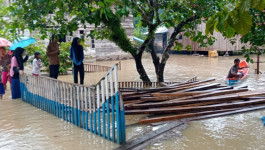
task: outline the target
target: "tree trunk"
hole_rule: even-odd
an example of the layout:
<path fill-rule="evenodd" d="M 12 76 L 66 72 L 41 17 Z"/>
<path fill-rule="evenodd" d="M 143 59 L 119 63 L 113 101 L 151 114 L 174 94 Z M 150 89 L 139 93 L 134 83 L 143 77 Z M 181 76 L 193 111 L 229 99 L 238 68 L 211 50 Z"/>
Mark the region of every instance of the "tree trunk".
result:
<path fill-rule="evenodd" d="M 161 62 L 159 66 L 158 72 L 158 76 L 159 82 L 164 82 L 164 71 L 166 63 L 169 57 L 169 52 L 170 52 L 172 47 L 173 47 L 176 37 L 181 31 L 184 25 L 185 25 L 197 19 L 199 19 L 199 17 L 197 16 L 193 16 L 191 17 L 186 20 L 181 22 L 174 28 L 174 32 L 171 34 L 167 47 L 164 49 Z"/>
<path fill-rule="evenodd" d="M 180 33 L 180 28 L 177 27 L 172 34 L 168 43 L 168 44 L 163 53 L 161 62 L 159 66 L 159 74 L 158 72 L 159 78 L 158 77 L 159 81 L 160 82 L 164 82 L 164 71 L 166 63 L 169 57 L 169 53 L 171 49 L 174 44 L 176 36 Z"/>
<path fill-rule="evenodd" d="M 109 40 L 112 41 L 121 48 L 124 52 L 128 52 L 129 53 L 134 57 L 136 65 L 137 72 L 139 73 L 140 77 L 140 79 L 144 82 L 151 82 L 142 64 L 142 55 L 146 47 L 146 46 L 149 42 L 150 37 L 146 39 L 140 48 L 138 48 L 134 47 L 132 43 L 128 37 L 124 29 L 121 25 L 121 21 L 120 18 L 116 17 L 116 19 L 114 14 L 111 20 L 111 21 L 107 19 L 102 19 L 102 22 L 107 26 L 110 31 L 110 33 Z M 106 15 L 105 18 L 107 18 Z"/>
<path fill-rule="evenodd" d="M 139 73 L 140 77 L 140 79 L 144 82 L 151 82 L 142 64 L 142 57 L 137 55 L 137 56 L 134 57 L 134 58 L 136 65 L 137 72 Z"/>
<path fill-rule="evenodd" d="M 153 62 L 155 69 L 156 76 L 157 80 L 158 83 L 159 81 L 159 68 L 160 62 L 159 57 L 158 57 L 154 48 L 154 42 L 155 38 L 154 37 L 151 41 L 150 39 L 149 45 L 150 46 L 148 46 L 151 52 L 151 54 Z"/>

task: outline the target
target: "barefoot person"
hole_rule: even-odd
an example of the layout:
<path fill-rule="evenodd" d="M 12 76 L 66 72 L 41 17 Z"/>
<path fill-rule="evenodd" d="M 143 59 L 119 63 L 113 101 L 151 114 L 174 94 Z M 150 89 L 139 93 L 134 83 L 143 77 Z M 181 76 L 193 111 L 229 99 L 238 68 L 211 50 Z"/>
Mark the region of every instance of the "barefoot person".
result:
<path fill-rule="evenodd" d="M 70 50 L 70 58 L 72 59 L 74 67 L 73 65 L 74 74 L 73 72 L 74 76 L 74 83 L 78 83 L 78 71 L 80 75 L 80 84 L 84 84 L 84 67 L 83 63 L 84 57 L 84 51 L 82 45 L 80 43 L 80 39 L 77 37 L 76 36 L 73 40 Z"/>
<path fill-rule="evenodd" d="M 6 86 L 8 80 L 11 85 L 11 78 L 9 74 L 10 69 L 11 65 L 11 55 L 10 55 L 6 53 L 6 49 L 3 47 L 0 48 L 1 56 L 0 65 L 1 65 L 3 69 L 2 70 L 2 82 L 4 86 L 4 87 L 6 91 Z"/>

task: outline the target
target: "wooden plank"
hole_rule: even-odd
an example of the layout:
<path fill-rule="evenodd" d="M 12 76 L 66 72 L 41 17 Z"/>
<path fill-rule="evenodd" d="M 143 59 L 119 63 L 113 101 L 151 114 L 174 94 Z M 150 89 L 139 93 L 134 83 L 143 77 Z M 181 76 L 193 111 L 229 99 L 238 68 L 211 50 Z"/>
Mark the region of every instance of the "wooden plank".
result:
<path fill-rule="evenodd" d="M 182 90 L 194 87 L 198 87 L 196 86 L 206 83 L 215 81 L 215 79 L 211 79 L 203 81 L 202 81 L 189 84 L 178 86 L 177 87 L 173 86 L 172 89 L 171 89 L 160 91 L 158 92 L 167 93 L 174 92 L 182 89 Z"/>
<path fill-rule="evenodd" d="M 126 101 L 136 100 L 140 100 L 141 97 L 149 97 L 152 95 L 146 94 L 142 95 L 136 95 L 127 97 L 123 97 L 123 100 Z"/>
<path fill-rule="evenodd" d="M 207 100 L 205 101 L 218 100 L 225 100 L 241 98 L 239 96 L 235 94 L 231 95 L 224 95 L 226 94 L 235 93 L 244 92 L 245 94 L 245 95 L 239 95 L 242 97 L 250 97 L 253 95 L 246 95 L 245 91 L 248 89 L 239 89 L 237 90 L 230 90 L 222 91 L 218 92 L 206 93 L 200 95 L 187 97 L 185 98 L 172 100 L 164 102 L 154 103 L 140 104 L 136 105 L 132 105 L 129 107 L 142 108 L 150 108 L 161 107 L 172 106 L 180 104 L 181 102 L 184 103 L 186 101 L 188 101 L 192 102 L 192 99 L 197 101 L 197 102 L 201 101 L 202 103 L 203 99 L 198 99 L 200 98 L 204 98 Z M 172 94 L 168 96 L 173 96 L 173 94 Z M 221 97 L 218 95 L 222 95 Z M 185 101 L 183 101 L 184 99 Z M 205 97 L 208 97 L 206 98 Z"/>
<path fill-rule="evenodd" d="M 201 111 L 214 110 L 223 109 L 234 108 L 246 106 L 252 105 L 265 104 L 265 99 L 257 99 L 259 100 L 243 101 L 237 102 L 230 104 L 221 104 L 205 106 L 191 107 L 184 107 L 164 109 L 156 109 L 138 110 L 129 110 L 125 111 L 125 114 L 145 114 L 162 114 L 169 113 L 184 112 Z"/>
<path fill-rule="evenodd" d="M 176 97 L 189 96 L 193 96 L 197 95 L 204 94 L 207 92 L 198 91 L 200 92 L 187 92 L 183 93 L 185 92 L 181 92 L 167 93 L 151 93 L 150 95 L 154 97 L 168 97 L 166 96 L 171 97 Z"/>
<path fill-rule="evenodd" d="M 198 82 L 184 83 L 174 84 L 167 87 L 158 88 L 150 89 L 146 89 L 140 90 L 136 92 L 133 92 L 129 94 L 122 94 L 123 98 L 126 98 L 130 96 L 137 96 L 139 97 L 140 95 L 144 95 L 148 93 L 148 94 L 156 92 L 161 92 L 169 90 L 176 89 L 180 90 L 182 88 L 186 87 L 187 90 L 187 87 L 194 87 L 199 85 L 202 84 L 215 81 L 215 79 L 209 79 L 207 80 L 206 80 Z"/>
<path fill-rule="evenodd" d="M 216 91 L 208 93 L 197 95 L 192 96 L 188 97 L 184 97 L 177 100 L 181 100 L 194 99 L 196 99 L 208 97 L 219 96 L 223 95 L 222 96 L 226 95 L 229 96 L 228 94 L 232 94 L 244 92 L 248 91 L 248 89 L 239 89 L 237 90 L 230 90 Z M 171 100 L 174 101 L 176 100 Z"/>
<path fill-rule="evenodd" d="M 224 86 L 226 87 L 221 87 L 212 89 L 204 90 L 204 92 L 211 92 L 224 90 L 233 89 L 233 87 L 231 86 Z"/>
<path fill-rule="evenodd" d="M 139 120 L 138 124 L 147 124 L 166 121 L 172 120 L 176 120 L 181 119 L 194 117 L 206 115 L 219 113 L 223 112 L 227 112 L 237 110 L 240 108 L 235 108 L 233 109 L 227 109 L 219 110 L 209 111 L 193 113 L 189 113 L 177 115 L 172 115 L 160 117 L 157 117 L 147 118 Z"/>
<path fill-rule="evenodd" d="M 174 99 L 184 97 L 196 95 L 202 94 L 207 92 L 188 92 L 186 93 L 174 93 L 174 95 L 172 96 L 165 96 L 168 94 L 162 93 L 161 92 L 161 96 L 156 96 L 159 95 L 159 93 L 155 94 L 155 96 L 153 97 L 141 97 L 140 100 L 143 101 L 147 102 L 148 101 L 165 101 Z"/>
<path fill-rule="evenodd" d="M 179 91 L 180 92 L 189 92 L 201 90 L 210 89 L 218 87 L 220 84 L 218 83 L 214 83 L 216 84 L 210 84 L 197 87 L 192 88 Z"/>

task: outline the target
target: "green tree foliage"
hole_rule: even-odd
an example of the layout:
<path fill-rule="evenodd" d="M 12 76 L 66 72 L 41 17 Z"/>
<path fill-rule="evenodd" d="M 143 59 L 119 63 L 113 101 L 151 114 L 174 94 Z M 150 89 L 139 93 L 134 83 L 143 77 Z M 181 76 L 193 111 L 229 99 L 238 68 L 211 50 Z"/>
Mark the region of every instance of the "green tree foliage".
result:
<path fill-rule="evenodd" d="M 14 35 L 18 29 L 22 31 L 27 28 L 31 31 L 37 31 L 45 37 L 49 34 L 61 33 L 59 34 L 71 34 L 81 26 L 85 28 L 87 27 L 87 23 L 95 25 L 95 30 L 92 35 L 101 39 L 105 38 L 117 44 L 123 51 L 131 54 L 135 58 L 136 67 L 141 79 L 144 81 L 150 81 L 142 63 L 142 55 L 148 46 L 151 51 L 151 53 L 155 67 L 158 81 L 164 81 L 163 73 L 167 61 L 169 57 L 169 53 L 174 45 L 176 37 L 180 32 L 184 32 L 187 35 L 193 36 L 193 40 L 198 42 L 202 41 L 206 43 L 212 43 L 213 39 L 195 32 L 197 25 L 205 20 L 201 18 L 208 18 L 220 11 L 223 11 L 223 7 L 227 0 L 189 0 L 185 1 L 181 0 L 97 0 L 93 1 L 81 0 L 76 1 L 64 0 L 55 0 L 51 1 L 47 0 L 30 1 L 26 0 L 15 0 L 13 4 L 9 9 L 11 15 L 13 16 L 12 21 L 8 27 Z M 122 19 L 131 13 L 135 17 L 140 18 L 139 25 L 140 27 L 149 29 L 142 45 L 134 45 L 127 36 L 122 25 Z M 164 50 L 161 58 L 158 57 L 154 50 L 154 42 L 155 30 L 160 26 L 165 26 L 168 28 L 173 28 L 174 30 L 169 40 L 168 45 Z"/>
<path fill-rule="evenodd" d="M 60 65 L 59 72 L 62 73 L 66 73 L 68 68 L 71 68 L 72 66 L 72 61 L 69 56 L 70 56 L 70 52 L 69 51 L 71 46 L 71 42 L 63 42 L 61 43 L 60 44 L 60 56 L 59 54 L 60 61 Z"/>
<path fill-rule="evenodd" d="M 234 37 L 236 35 L 241 34 L 241 42 L 251 44 L 250 50 L 245 48 L 246 47 L 242 47 L 243 51 L 245 54 L 245 58 L 253 63 L 253 59 L 250 58 L 250 54 L 253 53 L 260 55 L 265 52 L 260 49 L 264 49 L 265 33 L 265 17 L 264 13 L 265 5 L 265 0 L 237 0 L 232 3 L 230 3 L 225 6 L 223 11 L 221 11 L 214 15 L 208 20 L 206 28 L 206 33 L 213 34 L 214 30 L 218 31 L 228 38 Z"/>
<path fill-rule="evenodd" d="M 251 58 L 249 54 L 254 53 L 258 55 L 264 54 L 265 52 L 265 48 L 264 50 L 265 42 L 264 44 L 265 38 L 265 12 L 263 11 L 255 10 L 251 10 L 252 18 L 252 27 L 249 33 L 241 37 L 241 42 L 244 43 L 248 43 L 252 46 L 248 49 L 247 50 L 244 46 L 243 49 L 244 54 L 245 52 L 245 58 L 249 61 L 253 63 L 254 62 L 252 58 Z"/>
<path fill-rule="evenodd" d="M 207 22 L 206 29 L 206 34 L 213 34 L 214 29 L 215 30 L 222 33 L 225 37 L 230 38 L 235 36 L 235 34 L 240 34 L 244 35 L 249 33 L 251 31 L 253 23 L 253 17 L 252 10 L 263 11 L 265 8 L 265 0 L 238 0 L 230 2 L 226 5 L 225 6 L 223 10 L 218 12 L 218 13 L 213 15 Z"/>
<path fill-rule="evenodd" d="M 8 31 L 6 27 L 7 22 L 6 18 L 7 19 L 6 17 L 8 17 L 7 5 L 5 5 L 5 0 L 0 0 L 1 9 L 0 10 L 0 37 L 1 37 L 5 38 L 9 40 L 12 38 L 8 35 L 10 35 L 10 33 L 8 33 Z"/>
<path fill-rule="evenodd" d="M 34 58 L 34 53 L 38 51 L 39 52 L 41 53 L 42 59 L 41 59 L 43 63 L 43 66 L 46 67 L 49 65 L 48 60 L 48 58 L 46 54 L 46 47 L 42 40 L 39 39 L 37 34 L 34 38 L 35 38 L 37 42 L 26 47 L 25 48 L 26 52 L 30 57 L 29 61 L 28 59 L 28 64 L 31 65 Z"/>

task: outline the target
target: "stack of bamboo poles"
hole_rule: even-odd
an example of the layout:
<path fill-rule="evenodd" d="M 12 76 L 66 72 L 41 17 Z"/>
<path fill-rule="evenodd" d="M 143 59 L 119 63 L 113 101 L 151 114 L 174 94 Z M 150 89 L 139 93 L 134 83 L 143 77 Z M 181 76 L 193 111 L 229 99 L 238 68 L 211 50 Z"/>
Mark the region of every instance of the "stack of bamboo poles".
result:
<path fill-rule="evenodd" d="M 261 105 L 265 105 L 265 90 L 261 90 L 249 91 L 247 87 L 234 88 L 229 86 L 223 86 L 218 83 L 212 83 L 215 79 L 211 79 L 203 81 L 198 82 L 198 81 L 186 83 L 182 83 L 172 84 L 165 87 L 149 89 L 120 89 L 124 102 L 126 115 L 147 114 L 148 116 L 139 120 L 138 124 L 145 124 L 181 119 L 196 117 L 215 114 L 228 112 L 232 112 L 244 109 L 248 110 L 250 108 L 257 107 Z"/>

